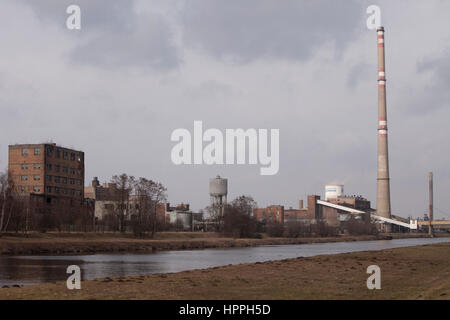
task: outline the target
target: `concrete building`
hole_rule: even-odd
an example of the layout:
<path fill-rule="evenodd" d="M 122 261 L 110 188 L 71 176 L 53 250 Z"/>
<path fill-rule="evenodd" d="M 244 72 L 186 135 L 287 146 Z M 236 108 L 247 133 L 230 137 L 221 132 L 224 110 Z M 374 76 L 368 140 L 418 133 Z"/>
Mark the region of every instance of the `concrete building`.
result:
<path fill-rule="evenodd" d="M 59 211 L 73 213 L 79 212 L 80 207 L 84 205 L 84 152 L 59 146 L 54 143 L 44 143 L 40 144 L 18 144 L 9 146 L 9 150 L 8 169 L 13 181 L 16 190 L 21 197 L 30 197 L 42 213 L 49 213 L 58 209 Z"/>

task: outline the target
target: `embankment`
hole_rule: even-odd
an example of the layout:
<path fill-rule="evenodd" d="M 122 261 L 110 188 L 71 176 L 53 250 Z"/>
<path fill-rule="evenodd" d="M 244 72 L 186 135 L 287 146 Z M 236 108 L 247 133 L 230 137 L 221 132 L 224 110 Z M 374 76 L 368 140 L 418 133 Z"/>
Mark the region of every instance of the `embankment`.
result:
<path fill-rule="evenodd" d="M 130 235 L 108 234 L 61 234 L 57 233 L 47 234 L 32 234 L 27 237 L 11 235 L 3 235 L 0 239 L 0 255 L 29 255 L 50 254 L 54 255 L 63 254 L 83 254 L 125 252 L 149 252 L 163 250 L 201 249 L 210 248 L 244 247 L 268 245 L 276 245 L 354 241 L 415 237 L 427 237 L 427 234 L 406 234 L 351 236 L 302 238 L 283 238 L 241 239 L 223 238 L 214 233 L 187 233 L 167 232 L 158 234 L 156 239 L 136 239 Z"/>

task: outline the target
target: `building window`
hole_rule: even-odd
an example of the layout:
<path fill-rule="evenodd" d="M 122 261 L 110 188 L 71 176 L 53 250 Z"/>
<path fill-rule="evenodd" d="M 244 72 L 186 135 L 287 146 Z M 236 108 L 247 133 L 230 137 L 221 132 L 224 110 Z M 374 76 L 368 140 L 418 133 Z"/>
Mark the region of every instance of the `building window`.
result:
<path fill-rule="evenodd" d="M 40 192 L 40 187 L 36 186 L 33 188 L 34 193 L 35 192 Z"/>
<path fill-rule="evenodd" d="M 69 183 L 73 185 L 74 183 L 75 185 L 75 180 L 73 179 L 69 179 Z"/>
<path fill-rule="evenodd" d="M 82 156 L 80 153 L 77 157 L 77 161 L 80 162 L 82 161 Z"/>
<path fill-rule="evenodd" d="M 52 187 L 48 186 L 47 185 L 46 190 L 49 194 L 50 193 L 52 192 Z"/>
<path fill-rule="evenodd" d="M 67 178 L 63 177 L 62 178 L 62 182 L 63 184 L 67 184 Z"/>
<path fill-rule="evenodd" d="M 77 190 L 77 195 L 80 195 L 80 197 L 82 193 L 81 190 Z"/>
<path fill-rule="evenodd" d="M 57 183 L 61 182 L 60 181 L 60 177 L 56 176 L 54 178 L 54 182 Z"/>
<path fill-rule="evenodd" d="M 28 149 L 22 149 L 22 154 L 23 156 L 27 156 L 28 154 Z"/>
<path fill-rule="evenodd" d="M 51 175 L 47 175 L 46 177 L 48 181 L 52 181 L 52 176 Z"/>
<path fill-rule="evenodd" d="M 67 194 L 67 189 L 63 188 L 61 188 L 61 190 L 63 194 Z"/>
<path fill-rule="evenodd" d="M 82 185 L 82 181 L 81 180 L 77 180 L 77 184 L 80 185 Z"/>
<path fill-rule="evenodd" d="M 82 170 L 80 169 L 76 170 L 78 171 L 78 175 L 80 175 L 81 177 L 82 173 Z"/>
<path fill-rule="evenodd" d="M 47 156 L 51 157 L 52 156 L 53 148 L 51 147 L 47 147 Z"/>
<path fill-rule="evenodd" d="M 56 158 L 60 158 L 60 153 L 61 153 L 60 149 L 56 149 L 56 150 L 55 154 Z"/>
<path fill-rule="evenodd" d="M 41 152 L 40 148 L 35 148 L 34 151 L 34 155 L 40 155 L 40 150 Z"/>
<path fill-rule="evenodd" d="M 64 173 L 68 173 L 68 168 L 66 167 L 62 167 L 62 170 Z"/>
<path fill-rule="evenodd" d="M 55 193 L 59 193 L 60 189 L 57 187 L 55 187 L 54 190 Z"/>
<path fill-rule="evenodd" d="M 52 170 L 52 164 L 47 164 L 47 168 L 48 170 Z"/>
<path fill-rule="evenodd" d="M 60 171 L 60 165 L 55 165 L 55 171 L 58 172 Z"/>
<path fill-rule="evenodd" d="M 40 179 L 40 175 L 34 175 L 34 179 L 35 181 L 39 181 Z"/>
<path fill-rule="evenodd" d="M 26 175 L 22 175 L 21 178 L 22 181 L 27 181 L 28 180 L 28 176 Z"/>
<path fill-rule="evenodd" d="M 68 159 L 68 152 L 67 151 L 63 151 L 63 159 Z"/>
<path fill-rule="evenodd" d="M 25 186 L 21 186 L 21 191 L 24 192 L 26 191 L 26 187 Z"/>
<path fill-rule="evenodd" d="M 75 153 L 72 152 L 70 155 L 70 160 L 74 161 L 75 159 Z"/>
<path fill-rule="evenodd" d="M 73 175 L 75 175 L 75 169 L 74 168 L 70 168 L 70 173 Z"/>
<path fill-rule="evenodd" d="M 27 170 L 28 168 L 28 164 L 22 164 L 21 166 L 22 170 Z"/>
<path fill-rule="evenodd" d="M 71 195 L 75 195 L 75 190 L 74 189 L 70 189 L 70 193 Z"/>
<path fill-rule="evenodd" d="M 34 164 L 34 169 L 40 169 L 41 168 L 40 164 Z"/>

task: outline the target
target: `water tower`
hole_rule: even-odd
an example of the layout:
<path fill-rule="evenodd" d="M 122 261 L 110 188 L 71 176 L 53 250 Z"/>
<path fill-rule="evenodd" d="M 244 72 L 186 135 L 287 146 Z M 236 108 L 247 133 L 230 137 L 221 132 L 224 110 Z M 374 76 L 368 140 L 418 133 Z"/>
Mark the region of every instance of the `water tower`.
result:
<path fill-rule="evenodd" d="M 211 206 L 216 209 L 218 214 L 223 215 L 224 213 L 224 206 L 227 202 L 227 179 L 221 178 L 220 176 L 216 176 L 216 178 L 210 179 L 209 186 L 211 201 Z"/>

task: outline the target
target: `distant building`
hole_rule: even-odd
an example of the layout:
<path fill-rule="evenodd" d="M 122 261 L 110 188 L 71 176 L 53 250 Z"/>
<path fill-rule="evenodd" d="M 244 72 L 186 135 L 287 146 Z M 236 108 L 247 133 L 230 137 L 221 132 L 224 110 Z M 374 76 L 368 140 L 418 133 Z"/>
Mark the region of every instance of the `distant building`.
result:
<path fill-rule="evenodd" d="M 271 205 L 265 208 L 255 208 L 253 211 L 253 215 L 258 221 L 267 223 L 274 222 L 280 223 L 284 223 L 284 217 L 285 211 L 284 206 L 280 205 Z"/>
<path fill-rule="evenodd" d="M 17 193 L 22 197 L 29 197 L 41 213 L 59 212 L 70 213 L 77 213 L 84 204 L 84 152 L 59 146 L 54 143 L 43 143 L 41 144 L 23 144 L 9 145 L 9 150 L 8 169 L 13 181 Z"/>
<path fill-rule="evenodd" d="M 201 214 L 191 212 L 189 204 L 184 204 L 184 203 L 174 206 L 170 206 L 170 203 L 158 203 L 156 206 L 156 216 L 158 220 L 159 227 L 166 229 L 171 227 L 183 230 L 191 230 L 197 222 L 201 220 Z M 86 186 L 84 190 L 85 197 L 94 201 L 94 209 L 96 220 L 102 220 L 109 214 L 111 214 L 117 211 L 120 204 L 118 200 L 119 198 L 114 184 L 108 183 L 104 183 L 101 185 L 97 177 L 94 177 L 90 186 Z M 140 197 L 136 195 L 130 195 L 125 204 L 125 219 L 129 221 L 139 208 Z"/>
<path fill-rule="evenodd" d="M 86 198 L 94 200 L 94 215 L 96 219 L 101 220 L 109 213 L 113 211 L 117 205 L 117 194 L 113 184 L 105 183 L 102 186 L 96 176 L 91 182 L 91 186 L 84 187 L 84 193 Z"/>
<path fill-rule="evenodd" d="M 299 200 L 299 209 L 295 209 L 291 208 L 287 209 L 284 210 L 284 223 L 295 222 L 300 222 L 308 224 L 309 223 L 315 219 L 314 215 L 309 212 L 308 208 L 304 208 L 303 205 L 303 200 Z"/>

